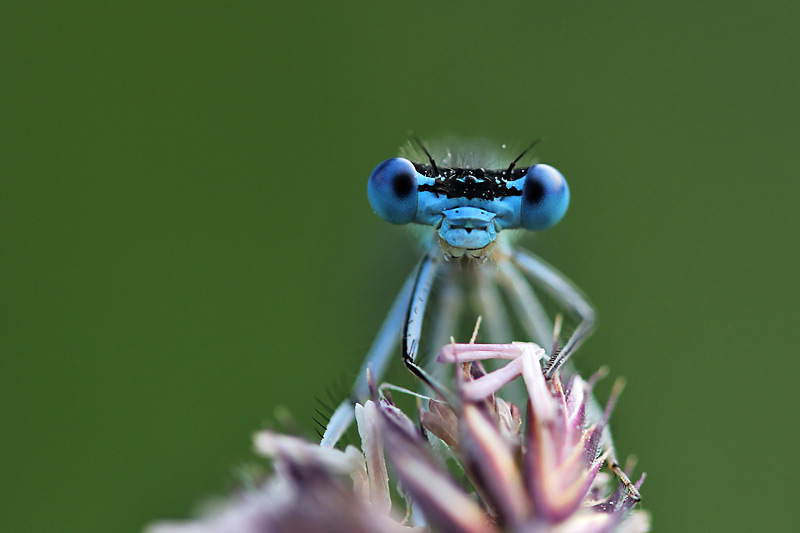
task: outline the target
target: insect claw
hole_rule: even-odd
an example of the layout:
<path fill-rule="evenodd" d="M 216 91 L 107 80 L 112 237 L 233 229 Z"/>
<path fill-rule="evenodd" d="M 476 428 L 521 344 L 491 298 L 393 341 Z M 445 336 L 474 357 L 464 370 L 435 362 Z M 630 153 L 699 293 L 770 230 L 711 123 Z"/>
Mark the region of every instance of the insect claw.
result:
<path fill-rule="evenodd" d="M 625 472 L 614 459 L 609 459 L 609 467 L 612 471 L 620 480 L 626 488 L 630 497 L 636 502 L 640 502 L 642 500 L 640 492 L 638 490 L 631 481 Z"/>

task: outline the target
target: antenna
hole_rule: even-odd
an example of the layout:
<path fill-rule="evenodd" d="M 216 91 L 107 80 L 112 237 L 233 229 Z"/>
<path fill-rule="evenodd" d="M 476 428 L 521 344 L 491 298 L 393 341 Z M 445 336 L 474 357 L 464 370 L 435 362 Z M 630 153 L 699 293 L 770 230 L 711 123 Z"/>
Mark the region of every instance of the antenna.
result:
<path fill-rule="evenodd" d="M 410 136 L 413 141 L 415 141 L 427 156 L 435 174 L 437 176 L 440 174 L 437 166 L 433 158 L 421 141 L 413 132 L 410 132 Z"/>
<path fill-rule="evenodd" d="M 515 160 L 511 162 L 511 163 L 506 171 L 506 175 L 509 175 L 517 163 L 524 155 L 541 141 L 541 138 L 540 138 L 533 141 Z"/>

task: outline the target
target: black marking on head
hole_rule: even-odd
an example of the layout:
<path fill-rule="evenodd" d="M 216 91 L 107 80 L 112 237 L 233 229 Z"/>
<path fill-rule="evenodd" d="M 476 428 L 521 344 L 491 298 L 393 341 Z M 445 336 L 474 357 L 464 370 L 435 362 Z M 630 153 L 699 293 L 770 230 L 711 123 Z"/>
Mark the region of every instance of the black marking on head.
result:
<path fill-rule="evenodd" d="M 443 195 L 449 198 L 459 198 L 492 200 L 505 197 L 522 195 L 523 191 L 510 187 L 510 183 L 523 177 L 527 171 L 522 169 L 509 171 L 505 170 L 492 170 L 480 168 L 439 168 L 435 169 L 430 165 L 418 163 L 413 163 L 416 171 L 424 176 L 435 178 L 435 184 L 423 184 L 419 186 L 419 192 L 428 191 Z"/>

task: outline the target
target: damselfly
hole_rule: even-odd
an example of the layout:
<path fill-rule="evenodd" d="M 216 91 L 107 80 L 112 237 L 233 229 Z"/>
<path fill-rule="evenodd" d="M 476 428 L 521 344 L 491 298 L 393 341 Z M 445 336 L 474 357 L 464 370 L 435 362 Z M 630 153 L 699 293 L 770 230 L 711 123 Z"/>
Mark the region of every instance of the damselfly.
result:
<path fill-rule="evenodd" d="M 554 345 L 545 369 L 546 378 L 551 379 L 592 331 L 596 315 L 585 297 L 566 277 L 540 258 L 512 244 L 508 230 L 542 231 L 556 224 L 566 212 L 570 196 L 568 184 L 558 170 L 545 164 L 520 165 L 535 142 L 513 159 L 500 150 L 488 150 L 479 142 L 448 149 L 432 145 L 430 151 L 415 137 L 399 157 L 387 160 L 376 167 L 367 181 L 369 201 L 378 215 L 392 224 L 415 224 L 431 227 L 425 252 L 397 296 L 364 362 L 349 399 L 342 403 L 332 415 L 322 439 L 322 446 L 334 446 L 353 421 L 353 403 L 364 401 L 369 395 L 368 368 L 371 381 L 379 383 L 397 345 L 401 341 L 403 362 L 416 375 L 429 384 L 433 379 L 418 361 L 423 318 L 432 286 L 437 282 L 444 294 L 432 338 L 449 338 L 462 305 L 459 285 L 470 285 L 475 303 L 494 343 L 513 341 L 505 307 L 509 304 L 527 335 L 543 347 Z M 555 342 L 553 321 L 545 311 L 534 290 L 534 286 L 546 292 L 565 313 L 577 321 L 577 326 L 561 347 Z"/>

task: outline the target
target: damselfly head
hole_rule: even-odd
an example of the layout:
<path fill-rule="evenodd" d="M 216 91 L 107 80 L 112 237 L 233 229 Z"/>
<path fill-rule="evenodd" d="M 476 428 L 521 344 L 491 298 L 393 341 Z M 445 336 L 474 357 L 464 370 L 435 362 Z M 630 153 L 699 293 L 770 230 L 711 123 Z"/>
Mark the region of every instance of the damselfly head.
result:
<path fill-rule="evenodd" d="M 516 165 L 527 150 L 514 159 L 508 158 L 504 163 L 498 154 L 487 154 L 483 151 L 467 147 L 454 155 L 449 150 L 442 153 L 439 160 L 420 143 L 421 152 L 407 151 L 400 157 L 387 160 L 376 167 L 369 178 L 368 195 L 372 207 L 383 219 L 395 224 L 417 223 L 433 227 L 436 231 L 446 255 L 484 257 L 489 254 L 500 232 L 505 229 L 523 229 L 538 231 L 551 227 L 563 217 L 569 202 L 569 187 L 559 171 L 549 165 L 537 164 L 527 167 Z"/>

